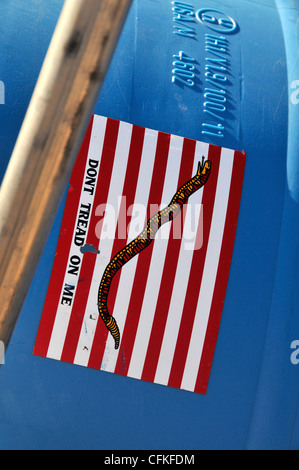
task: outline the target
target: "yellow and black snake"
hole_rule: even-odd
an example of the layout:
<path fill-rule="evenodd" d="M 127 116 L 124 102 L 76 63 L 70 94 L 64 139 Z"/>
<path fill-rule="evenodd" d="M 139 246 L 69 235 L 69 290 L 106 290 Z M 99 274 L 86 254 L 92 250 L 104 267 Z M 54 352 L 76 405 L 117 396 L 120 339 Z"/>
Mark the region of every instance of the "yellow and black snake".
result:
<path fill-rule="evenodd" d="M 115 318 L 109 314 L 107 304 L 109 292 L 112 280 L 116 273 L 130 260 L 150 245 L 154 238 L 159 228 L 164 224 L 174 219 L 180 212 L 183 206 L 187 201 L 189 197 L 204 185 L 208 180 L 211 170 L 211 161 L 203 159 L 198 165 L 197 174 L 186 183 L 176 192 L 168 206 L 150 218 L 141 233 L 125 247 L 115 255 L 106 268 L 102 277 L 98 292 L 98 308 L 100 316 L 113 337 L 115 342 L 115 349 L 119 349 L 120 337 L 120 332 Z"/>

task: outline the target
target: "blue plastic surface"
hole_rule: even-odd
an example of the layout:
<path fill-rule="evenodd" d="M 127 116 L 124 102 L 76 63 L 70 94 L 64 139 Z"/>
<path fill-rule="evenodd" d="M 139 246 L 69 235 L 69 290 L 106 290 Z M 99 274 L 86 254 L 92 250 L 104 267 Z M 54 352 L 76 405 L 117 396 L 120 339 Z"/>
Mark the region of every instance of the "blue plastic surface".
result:
<path fill-rule="evenodd" d="M 291 346 L 299 337 L 299 249 L 299 191 L 298 124 L 299 102 L 298 25 L 299 7 L 293 0 L 244 0 L 172 2 L 168 0 L 135 0 L 132 7 L 94 113 L 247 152 L 247 160 L 237 232 L 222 320 L 207 395 L 203 396 L 33 356 L 32 352 L 50 277 L 63 211 L 62 203 L 25 303 L 0 372 L 0 449 L 299 449 L 298 385 L 299 381 L 299 355 Z M 2 178 L 15 142 L 62 6 L 63 0 L 37 1 L 8 0 L 0 5 L 2 24 L 0 35 L 0 80 L 5 84 L 5 105 L 0 105 L 0 173 Z M 174 73 L 173 62 L 181 50 L 196 60 L 195 77 Z M 224 95 L 226 99 L 224 107 L 206 104 Z M 195 84 L 182 84 L 187 78 Z"/>

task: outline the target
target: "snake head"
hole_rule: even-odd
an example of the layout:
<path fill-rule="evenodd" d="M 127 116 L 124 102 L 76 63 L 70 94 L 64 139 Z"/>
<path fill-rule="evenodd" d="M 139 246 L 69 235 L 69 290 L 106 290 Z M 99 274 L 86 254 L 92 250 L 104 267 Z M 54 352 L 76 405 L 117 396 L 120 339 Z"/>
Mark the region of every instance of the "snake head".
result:
<path fill-rule="evenodd" d="M 205 175 L 206 174 L 210 172 L 211 168 L 211 161 L 209 160 L 205 160 L 205 159 L 204 155 L 202 158 L 202 162 L 199 162 L 198 165 L 197 176 Z"/>

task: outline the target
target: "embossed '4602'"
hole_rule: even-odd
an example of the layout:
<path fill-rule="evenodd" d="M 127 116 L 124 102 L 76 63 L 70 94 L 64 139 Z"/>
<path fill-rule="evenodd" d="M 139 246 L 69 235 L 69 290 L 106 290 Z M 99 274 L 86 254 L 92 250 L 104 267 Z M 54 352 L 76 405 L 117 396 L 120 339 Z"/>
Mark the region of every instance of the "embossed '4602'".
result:
<path fill-rule="evenodd" d="M 195 74 L 196 71 L 195 66 L 195 59 L 191 57 L 181 50 L 178 55 L 173 55 L 174 60 L 172 64 L 175 68 L 172 71 L 172 82 L 181 85 L 192 87 L 194 88 L 196 75 Z"/>

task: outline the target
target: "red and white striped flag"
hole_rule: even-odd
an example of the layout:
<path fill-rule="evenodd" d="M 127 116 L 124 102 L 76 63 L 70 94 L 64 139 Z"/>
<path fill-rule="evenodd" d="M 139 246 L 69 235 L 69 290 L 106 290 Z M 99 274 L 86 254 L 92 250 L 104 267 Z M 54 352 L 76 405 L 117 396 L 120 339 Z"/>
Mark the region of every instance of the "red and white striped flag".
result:
<path fill-rule="evenodd" d="M 225 295 L 237 223 L 246 154 L 236 151 L 94 115 L 90 123 L 72 174 L 51 278 L 34 350 L 37 355 L 200 393 L 206 393 Z M 142 252 L 132 258 L 117 272 L 111 284 L 108 302 L 109 313 L 116 319 L 120 332 L 120 346 L 116 350 L 113 339 L 98 312 L 98 290 L 105 269 L 113 257 L 141 232 L 153 208 L 161 209 L 169 204 L 177 190 L 194 176 L 203 156 L 211 162 L 211 172 L 207 183 L 189 198 L 179 217 L 161 227 L 152 243 Z"/>

